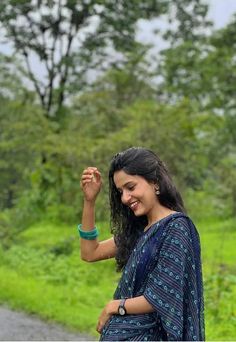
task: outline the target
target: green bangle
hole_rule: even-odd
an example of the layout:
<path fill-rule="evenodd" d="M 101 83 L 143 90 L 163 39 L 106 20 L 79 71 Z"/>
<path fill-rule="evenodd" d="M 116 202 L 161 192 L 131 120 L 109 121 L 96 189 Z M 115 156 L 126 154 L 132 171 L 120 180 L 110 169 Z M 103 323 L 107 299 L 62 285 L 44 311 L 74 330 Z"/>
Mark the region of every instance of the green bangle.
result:
<path fill-rule="evenodd" d="M 85 231 L 81 228 L 82 226 L 82 224 L 79 224 L 78 227 L 79 232 L 85 233 L 87 235 L 93 235 L 97 230 L 96 226 L 94 229 L 93 229 L 89 231 Z"/>
<path fill-rule="evenodd" d="M 84 231 L 81 229 L 82 225 L 80 223 L 78 226 L 78 232 L 81 238 L 88 240 L 95 240 L 99 234 L 97 229 L 96 226 L 93 230 L 89 231 Z"/>

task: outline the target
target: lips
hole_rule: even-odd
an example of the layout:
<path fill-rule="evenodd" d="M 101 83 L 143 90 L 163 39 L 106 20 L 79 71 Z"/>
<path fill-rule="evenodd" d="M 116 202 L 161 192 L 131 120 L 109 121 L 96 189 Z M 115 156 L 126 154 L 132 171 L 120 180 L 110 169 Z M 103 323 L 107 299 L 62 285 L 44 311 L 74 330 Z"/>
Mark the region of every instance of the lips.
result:
<path fill-rule="evenodd" d="M 138 206 L 139 201 L 138 203 L 138 201 L 136 201 L 132 202 L 129 206 L 133 211 L 137 210 Z"/>

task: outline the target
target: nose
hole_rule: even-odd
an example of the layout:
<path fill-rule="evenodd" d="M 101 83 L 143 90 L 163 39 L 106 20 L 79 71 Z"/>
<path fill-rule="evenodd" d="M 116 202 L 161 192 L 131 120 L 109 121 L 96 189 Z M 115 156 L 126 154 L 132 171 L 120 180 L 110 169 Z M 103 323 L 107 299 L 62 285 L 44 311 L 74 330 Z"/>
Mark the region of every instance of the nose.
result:
<path fill-rule="evenodd" d="M 121 197 L 121 200 L 124 205 L 127 205 L 129 202 L 131 197 L 130 193 L 124 190 Z"/>

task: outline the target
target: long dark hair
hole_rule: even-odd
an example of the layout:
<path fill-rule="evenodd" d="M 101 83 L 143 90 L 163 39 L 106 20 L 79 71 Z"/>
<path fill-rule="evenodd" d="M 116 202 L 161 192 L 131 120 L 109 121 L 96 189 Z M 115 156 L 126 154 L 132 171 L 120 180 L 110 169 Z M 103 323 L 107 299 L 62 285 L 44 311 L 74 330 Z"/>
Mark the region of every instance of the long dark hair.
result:
<path fill-rule="evenodd" d="M 122 204 L 120 192 L 116 188 L 113 177 L 115 172 L 121 170 L 125 171 L 128 175 L 136 175 L 141 176 L 149 182 L 153 182 L 159 185 L 160 194 L 158 195 L 159 201 L 162 205 L 172 210 L 180 212 L 185 212 L 184 204 L 181 196 L 175 186 L 165 165 L 155 153 L 150 150 L 140 147 L 133 147 L 115 155 L 111 162 L 109 173 L 109 186 L 111 217 L 111 228 L 118 250 L 116 255 L 117 269 L 121 271 L 127 261 L 134 246 L 147 224 L 147 216 L 142 216 L 136 217 L 133 212 L 129 207 Z"/>

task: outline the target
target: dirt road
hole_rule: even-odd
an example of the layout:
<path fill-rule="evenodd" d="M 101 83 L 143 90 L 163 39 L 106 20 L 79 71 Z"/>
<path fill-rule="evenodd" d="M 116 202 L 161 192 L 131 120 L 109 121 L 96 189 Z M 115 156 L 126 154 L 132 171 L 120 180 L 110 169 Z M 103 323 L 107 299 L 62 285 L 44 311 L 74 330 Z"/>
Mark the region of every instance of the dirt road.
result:
<path fill-rule="evenodd" d="M 0 307 L 0 341 L 91 341 L 95 339 L 87 335 L 71 333 L 72 332 L 67 331 L 62 327 L 58 325 L 46 323 L 36 317 L 27 315 L 21 312 L 13 311 L 5 307 Z"/>

